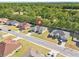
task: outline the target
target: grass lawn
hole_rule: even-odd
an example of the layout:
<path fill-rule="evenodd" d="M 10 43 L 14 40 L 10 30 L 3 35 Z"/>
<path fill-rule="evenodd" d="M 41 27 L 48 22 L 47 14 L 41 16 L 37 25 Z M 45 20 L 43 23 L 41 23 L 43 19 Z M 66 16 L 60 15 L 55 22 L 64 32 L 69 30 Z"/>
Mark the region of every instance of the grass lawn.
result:
<path fill-rule="evenodd" d="M 66 57 L 64 56 L 63 56 L 60 52 L 59 54 L 58 52 L 57 57 Z"/>
<path fill-rule="evenodd" d="M 32 47 L 36 49 L 34 50 L 37 50 L 46 55 L 47 54 L 49 50 L 47 49 L 36 45 L 23 39 L 19 39 L 21 40 L 17 40 L 22 44 L 22 48 L 11 57 L 18 57 L 22 56 L 27 53 L 28 53 L 29 48 Z"/>
<path fill-rule="evenodd" d="M 4 41 L 4 39 L 2 38 L 0 38 L 0 42 Z"/>
<path fill-rule="evenodd" d="M 22 33 L 27 34 L 30 29 L 22 30 L 24 31 L 19 31 L 19 28 L 16 28 L 16 26 L 8 26 L 8 28 L 17 32 L 18 32 L 18 31 Z"/>
<path fill-rule="evenodd" d="M 51 38 L 47 38 L 48 32 L 46 32 L 42 34 L 32 33 L 32 36 L 34 36 L 42 39 L 50 42 L 51 43 L 56 43 L 57 45 L 57 40 L 55 40 Z M 70 37 L 67 42 L 66 44 L 66 48 L 67 47 L 78 50 L 79 52 L 79 49 L 71 39 L 71 37 Z"/>
<path fill-rule="evenodd" d="M 48 34 L 49 34 L 48 31 L 45 32 L 41 34 L 34 33 L 30 34 L 35 37 L 37 37 L 50 42 L 50 43 L 54 42 L 52 43 L 57 43 L 57 40 L 51 38 L 47 38 Z"/>
<path fill-rule="evenodd" d="M 30 29 L 25 29 L 27 30 L 22 30 L 21 33 L 26 34 L 28 33 Z"/>
<path fill-rule="evenodd" d="M 67 47 L 78 50 L 79 52 L 79 47 L 78 47 L 74 44 L 76 43 L 72 41 L 71 38 L 72 37 L 70 37 L 67 42 L 66 44 L 66 48 Z"/>
<path fill-rule="evenodd" d="M 7 26 L 8 28 L 15 31 L 19 31 L 18 27 L 17 29 L 16 26 Z"/>
<path fill-rule="evenodd" d="M 1 31 L 0 30 L 0 35 L 4 35 L 8 33 Z"/>

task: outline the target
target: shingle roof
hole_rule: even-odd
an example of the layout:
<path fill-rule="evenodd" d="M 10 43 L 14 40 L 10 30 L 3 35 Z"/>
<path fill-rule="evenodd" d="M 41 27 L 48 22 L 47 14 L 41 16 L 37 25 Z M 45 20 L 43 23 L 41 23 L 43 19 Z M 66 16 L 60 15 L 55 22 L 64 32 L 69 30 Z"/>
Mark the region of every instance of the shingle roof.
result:
<path fill-rule="evenodd" d="M 19 47 L 20 47 L 21 44 L 19 42 L 11 40 L 5 40 L 4 42 L 0 42 L 0 57 L 6 56 L 11 53 Z"/>

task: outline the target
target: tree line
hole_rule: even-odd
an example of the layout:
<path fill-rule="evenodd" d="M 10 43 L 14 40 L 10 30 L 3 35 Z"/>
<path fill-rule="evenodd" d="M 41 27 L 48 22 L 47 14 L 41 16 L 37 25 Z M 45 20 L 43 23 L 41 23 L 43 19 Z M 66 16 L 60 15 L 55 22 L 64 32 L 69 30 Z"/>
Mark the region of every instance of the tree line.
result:
<path fill-rule="evenodd" d="M 69 29 L 75 31 L 79 31 L 79 4 L 77 3 L 0 3 L 0 18 L 9 18 L 11 20 L 16 20 L 21 22 L 25 22 L 25 21 L 30 23 L 34 25 L 35 25 L 36 18 L 37 16 L 41 16 L 43 21 L 43 26 L 46 26 L 50 28 L 57 27 Z"/>

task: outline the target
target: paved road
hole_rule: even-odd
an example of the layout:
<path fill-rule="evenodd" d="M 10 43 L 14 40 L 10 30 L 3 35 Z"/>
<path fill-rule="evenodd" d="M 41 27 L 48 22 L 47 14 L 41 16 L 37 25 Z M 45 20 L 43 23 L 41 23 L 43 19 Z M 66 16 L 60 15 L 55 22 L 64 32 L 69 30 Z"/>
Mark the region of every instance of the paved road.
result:
<path fill-rule="evenodd" d="M 24 34 L 13 31 L 8 31 L 8 29 L 4 27 L 0 27 L 2 30 L 3 31 L 14 35 L 18 37 L 21 37 L 29 41 L 34 43 L 45 47 L 50 49 L 54 49 L 58 51 L 59 51 L 65 55 L 69 57 L 79 57 L 79 51 L 73 50 L 69 48 L 65 48 L 58 46 L 60 45 L 52 44 L 50 43 L 39 39 L 39 38 L 32 37 L 24 35 Z"/>

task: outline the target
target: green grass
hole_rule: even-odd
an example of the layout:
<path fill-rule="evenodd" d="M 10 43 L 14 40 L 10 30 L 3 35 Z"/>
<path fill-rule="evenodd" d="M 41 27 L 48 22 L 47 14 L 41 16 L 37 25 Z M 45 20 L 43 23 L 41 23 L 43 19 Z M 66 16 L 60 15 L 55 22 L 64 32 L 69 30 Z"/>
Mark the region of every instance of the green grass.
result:
<path fill-rule="evenodd" d="M 66 47 L 68 47 L 79 51 L 79 47 L 78 47 L 74 44 L 76 43 L 72 41 L 72 37 L 70 37 L 67 42 L 66 45 Z"/>
<path fill-rule="evenodd" d="M 42 34 L 32 33 L 32 36 L 43 39 L 44 40 L 49 41 L 51 43 L 56 43 L 57 45 L 57 40 L 55 40 L 51 38 L 47 38 L 48 32 L 46 32 Z M 79 51 L 79 47 L 76 46 L 74 42 L 73 42 L 71 37 L 69 38 L 68 39 L 68 40 L 66 44 L 66 47 L 68 47 Z"/>
<path fill-rule="evenodd" d="M 46 32 L 45 32 L 42 34 L 32 33 L 32 36 L 43 39 L 44 40 L 55 43 L 57 43 L 57 40 L 51 38 L 47 38 L 47 37 L 49 33 L 47 30 Z"/>
<path fill-rule="evenodd" d="M 0 31 L 0 35 L 4 35 L 8 33 Z"/>
<path fill-rule="evenodd" d="M 18 30 L 20 29 L 15 26 L 7 26 L 8 28 L 15 31 L 20 31 Z"/>
<path fill-rule="evenodd" d="M 37 50 L 46 55 L 47 54 L 49 50 L 47 49 L 36 45 L 23 39 L 22 39 L 18 41 L 22 44 L 22 48 L 11 57 L 18 57 L 22 56 L 27 53 L 28 53 L 29 48 L 32 47 L 36 50 Z"/>
<path fill-rule="evenodd" d="M 22 30 L 21 33 L 26 34 L 28 33 L 30 29 L 25 29 L 27 30 Z"/>
<path fill-rule="evenodd" d="M 0 38 L 0 42 L 4 41 L 4 39 L 2 38 Z"/>

